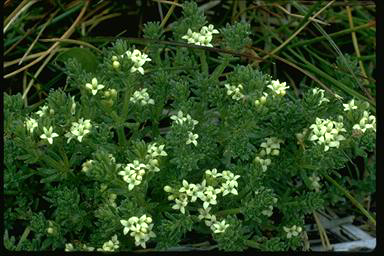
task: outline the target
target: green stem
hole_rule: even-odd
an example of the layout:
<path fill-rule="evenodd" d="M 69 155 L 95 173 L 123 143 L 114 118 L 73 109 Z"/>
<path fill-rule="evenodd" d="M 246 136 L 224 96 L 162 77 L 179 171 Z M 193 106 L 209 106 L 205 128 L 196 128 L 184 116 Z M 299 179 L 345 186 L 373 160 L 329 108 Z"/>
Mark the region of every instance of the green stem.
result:
<path fill-rule="evenodd" d="M 260 246 L 260 244 L 255 241 L 251 240 L 246 240 L 245 243 L 246 245 L 252 248 L 261 249 Z"/>
<path fill-rule="evenodd" d="M 225 55 L 221 63 L 215 69 L 211 75 L 210 80 L 213 81 L 217 79 L 223 73 L 225 68 L 228 66 L 230 59 L 230 55 Z"/>
<path fill-rule="evenodd" d="M 19 251 L 21 247 L 23 241 L 26 239 L 30 232 L 31 231 L 29 226 L 27 226 L 24 231 L 17 245 L 16 250 L 17 251 Z"/>
<path fill-rule="evenodd" d="M 200 61 L 202 66 L 202 70 L 203 74 L 207 77 L 209 73 L 208 69 L 208 65 L 206 59 L 206 55 L 204 50 L 198 50 L 199 58 L 200 56 Z"/>
<path fill-rule="evenodd" d="M 354 205 L 376 226 L 376 220 L 371 215 L 356 199 L 343 187 L 339 184 L 333 179 L 329 176 L 328 175 L 324 175 L 324 177 L 343 193 L 352 203 Z"/>
<path fill-rule="evenodd" d="M 373 22 L 369 22 L 369 23 L 359 26 L 353 28 L 347 29 L 337 32 L 329 34 L 330 37 L 335 37 L 340 36 L 351 33 L 352 32 L 357 31 L 361 29 L 363 29 L 374 26 L 375 23 Z M 304 45 L 312 44 L 313 43 L 326 39 L 326 37 L 324 36 L 320 36 L 313 39 L 305 40 L 299 42 L 286 47 L 291 48 L 292 48 Z"/>
<path fill-rule="evenodd" d="M 216 216 L 223 216 L 231 214 L 236 214 L 241 212 L 241 209 L 239 208 L 231 208 L 233 209 L 228 209 L 220 211 L 216 213 Z"/>

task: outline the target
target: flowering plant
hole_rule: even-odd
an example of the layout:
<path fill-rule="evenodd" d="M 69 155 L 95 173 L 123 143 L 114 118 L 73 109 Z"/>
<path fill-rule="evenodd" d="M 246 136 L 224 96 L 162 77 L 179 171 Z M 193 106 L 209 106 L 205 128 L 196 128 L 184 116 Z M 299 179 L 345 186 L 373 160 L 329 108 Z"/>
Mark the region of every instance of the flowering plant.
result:
<path fill-rule="evenodd" d="M 210 25 L 206 26 L 205 18 L 194 3 L 185 3 L 184 17 L 173 26 L 173 41 L 186 42 L 185 47 L 172 48 L 152 41 L 143 49 L 119 39 L 111 48 L 104 50 L 97 73 L 88 73 L 74 60 L 68 62 L 66 68 L 70 89 L 68 93 L 61 90 L 52 91 L 39 111 L 23 105 L 20 95 L 5 96 L 5 192 L 6 196 L 5 225 L 6 232 L 12 235 L 19 221 L 31 235 L 20 244 L 26 250 L 107 251 L 122 251 L 149 248 L 160 250 L 192 242 L 195 235 L 215 244 L 220 250 L 235 251 L 251 247 L 260 250 L 277 250 L 302 249 L 305 235 L 305 216 L 328 205 L 337 203 L 341 197 L 334 199 L 334 189 L 326 181 L 348 162 L 351 157 L 374 150 L 376 122 L 367 105 L 357 100 L 347 103 L 320 89 L 307 91 L 301 99 L 292 98 L 289 83 L 283 82 L 249 66 L 237 65 L 230 67 L 230 62 L 237 61 L 228 53 L 220 53 L 215 68 L 208 67 L 206 49 L 215 46 L 235 51 L 243 48 L 250 42 L 247 24 L 240 23 L 217 29 Z M 158 23 L 147 23 L 144 29 L 144 37 L 155 40 L 163 39 L 164 32 Z M 16 250 L 15 236 L 5 241 L 7 249 Z M 232 37 L 235 32 L 240 36 L 236 39 Z"/>

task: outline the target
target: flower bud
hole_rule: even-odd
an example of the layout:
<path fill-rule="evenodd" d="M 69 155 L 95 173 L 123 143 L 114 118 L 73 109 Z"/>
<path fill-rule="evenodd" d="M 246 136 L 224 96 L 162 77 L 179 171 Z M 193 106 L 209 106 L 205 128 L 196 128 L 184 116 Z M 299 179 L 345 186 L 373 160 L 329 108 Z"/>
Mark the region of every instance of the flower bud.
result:
<path fill-rule="evenodd" d="M 168 185 L 164 186 L 164 191 L 167 192 L 171 192 L 172 190 L 173 189 L 169 186 Z"/>
<path fill-rule="evenodd" d="M 117 61 L 113 61 L 113 65 L 112 63 L 113 68 L 118 69 L 120 67 L 120 63 Z"/>
<path fill-rule="evenodd" d="M 54 233 L 54 229 L 51 227 L 50 227 L 47 229 L 47 233 L 52 234 Z"/>
<path fill-rule="evenodd" d="M 112 61 L 117 61 L 118 59 L 118 57 L 116 56 L 112 56 Z"/>

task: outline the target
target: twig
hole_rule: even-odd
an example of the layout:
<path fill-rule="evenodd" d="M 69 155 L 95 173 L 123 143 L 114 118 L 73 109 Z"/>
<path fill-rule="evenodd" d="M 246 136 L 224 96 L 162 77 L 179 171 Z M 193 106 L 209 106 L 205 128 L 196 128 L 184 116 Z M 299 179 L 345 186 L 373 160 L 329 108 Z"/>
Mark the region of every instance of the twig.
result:
<path fill-rule="evenodd" d="M 29 8 L 30 6 L 39 1 L 40 0 L 36 0 L 28 1 L 30 0 L 25 0 L 15 9 L 14 13 L 13 11 L 9 17 L 7 17 L 7 18 L 5 22 L 6 24 L 3 30 L 3 34 L 5 34 L 5 33 L 12 23 L 17 19 L 19 15 Z M 10 19 L 8 23 L 8 18 L 11 17 Z M 24 7 L 21 7 L 22 6 Z"/>
<path fill-rule="evenodd" d="M 279 46 L 272 51 L 271 54 L 274 54 L 284 47 L 287 44 L 303 30 L 311 21 L 312 20 L 309 20 L 306 22 L 296 31 L 286 40 Z M 321 9 L 315 14 L 311 17 L 314 19 L 316 17 L 328 7 L 336 1 L 334 0 L 333 0 L 330 2 L 325 6 Z M 263 56 L 263 60 L 264 60 L 270 57 L 269 53 L 268 55 Z"/>
<path fill-rule="evenodd" d="M 319 218 L 316 213 L 317 212 L 313 212 L 313 215 L 315 220 L 318 227 L 318 229 L 322 244 L 324 249 L 327 251 L 331 250 L 331 247 L 330 242 L 327 235 L 325 230 L 321 223 Z"/>
<path fill-rule="evenodd" d="M 45 57 L 53 51 L 59 44 L 59 42 L 56 42 L 46 51 L 44 55 L 40 56 L 39 58 L 28 64 L 19 69 L 8 74 L 4 76 L 5 79 L 13 76 L 25 70 L 39 62 Z M 85 4 L 80 13 L 74 22 L 68 30 L 62 35 L 61 39 L 65 39 L 71 36 L 71 35 L 74 31 L 75 28 L 80 21 L 84 14 L 89 4 L 89 1 L 86 1 Z"/>
<path fill-rule="evenodd" d="M 71 39 L 65 39 L 55 38 L 52 38 L 48 39 L 40 39 L 40 41 L 45 42 L 56 42 L 67 43 L 71 43 L 86 46 L 95 50 L 101 53 L 102 51 L 100 50 L 96 47 L 89 43 L 83 41 Z"/>
<path fill-rule="evenodd" d="M 35 39 L 29 47 L 23 56 L 18 64 L 19 65 L 23 62 L 25 58 L 30 52 L 33 48 L 36 43 L 45 29 L 52 20 L 52 18 L 56 15 L 59 10 L 56 10 L 51 16 L 48 20 L 43 26 L 41 30 L 39 32 Z"/>
<path fill-rule="evenodd" d="M 181 6 L 183 5 L 176 2 L 173 2 L 165 0 L 152 0 L 159 3 L 169 4 L 174 5 L 179 7 L 183 7 Z"/>
<path fill-rule="evenodd" d="M 301 18 L 302 18 L 303 20 L 304 16 L 296 14 L 291 13 L 286 9 L 280 5 L 278 4 L 274 4 L 272 5 L 277 7 L 283 11 L 287 14 L 291 16 Z M 321 20 L 310 17 L 308 19 L 314 22 L 317 22 L 324 25 L 330 25 L 329 23 L 321 21 Z"/>
<path fill-rule="evenodd" d="M 35 80 L 44 68 L 49 62 L 52 57 L 53 57 L 57 50 L 58 49 L 54 49 L 50 54 L 44 61 L 43 63 L 36 72 L 34 76 L 29 83 L 25 91 L 23 92 L 22 99 L 25 99 L 29 91 L 33 85 Z"/>
<path fill-rule="evenodd" d="M 361 57 L 359 48 L 356 35 L 356 32 L 352 31 L 351 33 L 352 37 L 352 40 L 356 54 L 357 58 Z M 353 20 L 351 10 L 352 9 L 348 6 L 346 6 L 350 28 L 353 29 L 354 27 Z M 367 75 L 362 61 L 360 60 L 359 59 L 359 64 L 361 72 L 363 75 L 363 76 L 367 77 Z M 370 83 L 369 82 L 365 80 L 366 84 Z"/>
<path fill-rule="evenodd" d="M 167 22 L 174 10 L 178 1 L 179 0 L 174 0 L 174 5 L 171 6 L 163 20 L 161 22 L 160 27 L 163 28 L 166 22 Z"/>

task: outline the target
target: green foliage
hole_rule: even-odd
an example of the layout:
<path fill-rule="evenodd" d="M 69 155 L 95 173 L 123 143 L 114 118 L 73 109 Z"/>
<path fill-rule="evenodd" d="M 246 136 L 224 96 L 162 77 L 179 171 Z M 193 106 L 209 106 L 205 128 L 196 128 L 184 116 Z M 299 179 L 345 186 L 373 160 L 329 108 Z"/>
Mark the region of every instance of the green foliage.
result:
<path fill-rule="evenodd" d="M 236 23 L 232 25 L 228 24 L 227 24 L 225 28 L 222 29 L 223 40 L 222 47 L 232 49 L 238 51 L 242 50 L 245 46 L 250 45 L 252 41 L 249 37 L 250 33 L 251 35 L 250 24 L 248 23 Z"/>
<path fill-rule="evenodd" d="M 375 150 L 375 119 L 364 102 L 356 101 L 356 109 L 348 111 L 343 109 L 348 102 L 333 98 L 330 94 L 314 94 L 311 88 L 305 88 L 302 98 L 294 97 L 291 84 L 286 84 L 250 65 L 240 66 L 237 59 L 224 54 L 219 57 L 204 48 L 170 47 L 152 42 L 146 45 L 146 52 L 127 41 L 118 40 L 95 57 L 97 65 L 87 69 L 80 58 L 66 58 L 67 90 L 52 90 L 39 108 L 25 107 L 21 95 L 5 95 L 4 138 L 5 246 L 10 250 L 87 250 L 104 248 L 114 236 L 120 244 L 112 250 L 131 251 L 143 246 L 158 251 L 193 242 L 193 235 L 199 236 L 199 240 L 214 242 L 222 251 L 242 251 L 250 247 L 263 251 L 298 250 L 302 248 L 302 234 L 288 237 L 285 227 L 304 227 L 307 217 L 328 205 L 340 202 L 344 196 L 337 187 L 324 181 L 325 175 L 336 176 L 342 186 L 369 193 L 375 191 L 374 183 L 375 165 L 367 162 L 369 174 L 358 181 L 338 175 L 355 156 L 366 157 Z M 183 6 L 183 17 L 171 26 L 174 39 L 179 42 L 189 29 L 198 32 L 207 22 L 202 10 L 193 2 L 185 2 Z M 221 40 L 221 47 L 240 51 L 250 44 L 250 24 L 235 23 L 219 29 L 219 35 L 212 34 L 214 40 Z M 342 128 L 318 128 L 333 139 L 333 134 L 339 132 L 344 136 L 335 144 L 331 145 L 328 137 L 323 141 L 314 135 L 317 118 L 327 119 L 344 124 Z M 144 38 L 164 40 L 168 36 L 158 23 L 152 22 L 144 25 Z M 355 127 L 362 119 L 369 123 L 364 131 Z M 216 68 L 208 67 L 207 59 L 217 62 Z M 19 229 L 24 229 L 29 239 L 24 238 Z"/>

